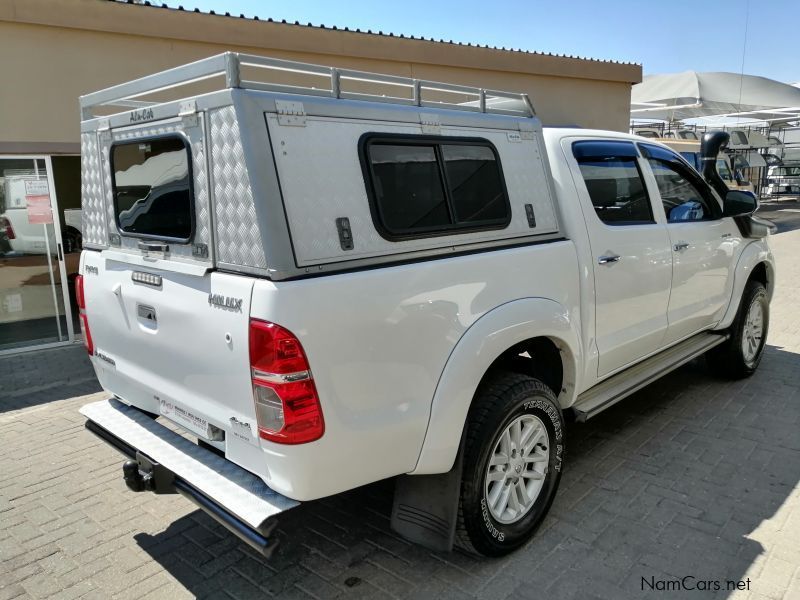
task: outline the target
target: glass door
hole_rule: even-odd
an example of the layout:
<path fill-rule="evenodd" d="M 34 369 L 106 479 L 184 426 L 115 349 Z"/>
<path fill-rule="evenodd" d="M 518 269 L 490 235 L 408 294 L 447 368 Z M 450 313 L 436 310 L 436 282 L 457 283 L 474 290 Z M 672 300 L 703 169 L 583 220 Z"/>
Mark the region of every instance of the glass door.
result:
<path fill-rule="evenodd" d="M 49 157 L 0 157 L 0 354 L 32 346 L 57 344 L 74 340 L 74 330 L 69 297 L 65 274 L 64 259 L 58 208 Z"/>

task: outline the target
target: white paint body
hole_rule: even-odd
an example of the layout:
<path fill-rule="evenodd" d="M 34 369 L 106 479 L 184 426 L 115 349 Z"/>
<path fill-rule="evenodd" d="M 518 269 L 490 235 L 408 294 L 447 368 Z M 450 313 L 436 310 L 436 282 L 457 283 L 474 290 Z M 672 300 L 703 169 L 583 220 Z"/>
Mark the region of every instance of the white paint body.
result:
<path fill-rule="evenodd" d="M 227 432 L 232 417 L 256 427 L 248 357 L 248 318 L 275 321 L 298 336 L 308 357 L 324 415 L 325 433 L 317 442 L 283 446 L 254 437 L 249 442 L 228 434 L 224 449 L 227 458 L 258 475 L 274 490 L 297 501 L 315 499 L 403 473 L 422 474 L 447 472 L 454 463 L 469 406 L 481 377 L 500 354 L 520 341 L 541 336 L 550 338 L 561 351 L 565 381 L 558 399 L 563 409 L 572 406 L 578 395 L 609 376 L 697 332 L 726 326 L 732 319 L 749 271 L 761 262 L 767 263 L 772 281 L 772 256 L 765 240 L 743 240 L 731 218 L 692 224 L 667 224 L 654 178 L 645 161 L 640 160 L 657 223 L 645 226 L 609 227 L 598 220 L 570 148 L 571 141 L 590 138 L 642 140 L 631 135 L 580 130 L 545 130 L 529 160 L 545 160 L 543 188 L 531 188 L 523 151 L 505 148 L 495 134 L 516 220 L 525 197 L 533 197 L 545 207 L 553 190 L 557 212 L 544 219 L 544 228 L 560 227 L 562 238 L 546 241 L 286 281 L 201 269 L 164 259 L 134 258 L 115 250 L 84 251 L 82 259 L 88 318 L 97 351 L 92 359 L 102 386 L 128 403 L 156 413 L 162 399 L 187 407 Z M 320 183 L 347 176 L 342 202 L 364 190 L 351 160 L 338 156 L 326 162 L 321 151 L 314 155 L 315 169 L 304 181 L 292 165 L 277 159 L 279 177 L 292 179 L 282 189 L 315 200 L 324 192 Z M 328 260 L 334 248 L 304 240 L 302 261 Z M 209 292 L 243 299 L 242 312 L 228 311 L 208 304 Z M 133 269 L 161 274 L 164 285 L 160 290 L 130 281 Z M 138 304 L 154 307 L 158 314 L 158 327 L 136 316 Z M 619 263 L 598 266 L 597 258 L 611 251 L 623 257 Z M 372 236 L 373 251 L 384 254 L 388 241 Z M 672 248 L 677 239 L 691 243 L 687 252 L 677 254 Z M 367 210 L 365 219 L 353 219 L 354 233 L 369 225 Z M 365 131 L 362 121 L 353 128 L 354 137 Z M 337 168 L 319 172 L 337 161 Z"/>
<path fill-rule="evenodd" d="M 72 227 L 78 231 L 82 233 L 82 213 L 81 209 L 66 209 L 63 211 L 64 219 L 64 226 Z"/>

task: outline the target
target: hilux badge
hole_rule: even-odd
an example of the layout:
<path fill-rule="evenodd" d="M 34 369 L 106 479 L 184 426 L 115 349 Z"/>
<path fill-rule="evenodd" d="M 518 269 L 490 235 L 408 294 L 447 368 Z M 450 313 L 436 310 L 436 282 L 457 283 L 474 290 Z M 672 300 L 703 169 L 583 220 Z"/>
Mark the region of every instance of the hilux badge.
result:
<path fill-rule="evenodd" d="M 239 298 L 228 297 L 220 294 L 209 293 L 208 298 L 209 305 L 232 310 L 238 312 L 242 312 L 242 307 L 243 299 Z"/>

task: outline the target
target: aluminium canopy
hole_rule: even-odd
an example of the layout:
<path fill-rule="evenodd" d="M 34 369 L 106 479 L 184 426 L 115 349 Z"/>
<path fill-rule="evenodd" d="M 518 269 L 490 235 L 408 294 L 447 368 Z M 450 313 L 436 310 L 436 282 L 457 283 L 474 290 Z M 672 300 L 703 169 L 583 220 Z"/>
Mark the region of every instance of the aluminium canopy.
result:
<path fill-rule="evenodd" d="M 680 120 L 716 116 L 729 116 L 768 121 L 800 116 L 800 88 L 763 77 L 724 72 L 706 72 L 686 71 L 686 72 L 645 76 L 643 82 L 632 86 L 631 105 L 631 117 L 635 119 Z"/>

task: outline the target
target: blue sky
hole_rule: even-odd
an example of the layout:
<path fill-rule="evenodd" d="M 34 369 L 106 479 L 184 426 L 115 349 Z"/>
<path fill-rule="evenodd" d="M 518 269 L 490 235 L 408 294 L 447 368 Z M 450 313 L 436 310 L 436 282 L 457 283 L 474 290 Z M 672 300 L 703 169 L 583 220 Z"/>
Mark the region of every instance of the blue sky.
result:
<path fill-rule="evenodd" d="M 748 0 L 548 0 L 507 0 L 501 3 L 490 0 L 433 1 L 409 0 L 386 2 L 359 0 L 294 0 L 290 2 L 247 0 L 162 0 L 173 6 L 239 14 L 330 26 L 357 28 L 450 40 L 640 63 L 646 74 L 687 70 L 740 72 L 746 21 L 748 26 L 744 65 L 744 73 L 764 76 L 786 82 L 800 81 L 800 62 L 796 46 L 800 31 L 800 0 L 749 0 L 749 17 L 745 19 Z"/>

